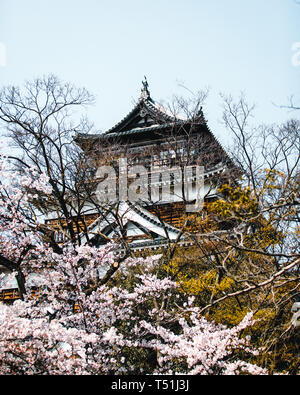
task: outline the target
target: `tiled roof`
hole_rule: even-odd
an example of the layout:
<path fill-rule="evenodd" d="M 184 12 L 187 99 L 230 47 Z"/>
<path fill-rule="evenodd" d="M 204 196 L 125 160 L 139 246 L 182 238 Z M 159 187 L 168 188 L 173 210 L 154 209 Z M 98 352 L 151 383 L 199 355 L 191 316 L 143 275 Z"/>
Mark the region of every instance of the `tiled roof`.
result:
<path fill-rule="evenodd" d="M 172 114 L 163 107 L 155 102 L 150 96 L 149 92 L 147 90 L 147 94 L 142 94 L 139 100 L 132 110 L 122 119 L 116 124 L 105 132 L 100 134 L 77 134 L 75 141 L 90 140 L 98 139 L 103 140 L 118 137 L 133 135 L 146 132 L 154 132 L 160 129 L 166 129 L 171 127 L 189 124 L 192 123 L 207 124 L 201 109 L 196 118 L 192 120 L 182 118 Z M 144 116 L 148 118 L 144 125 L 140 123 Z"/>
<path fill-rule="evenodd" d="M 168 238 L 172 240 L 176 239 L 180 231 L 176 228 L 172 226 L 165 222 L 160 221 L 156 216 L 137 204 L 133 204 L 129 202 L 121 202 L 118 208 L 118 215 L 122 220 L 124 225 L 128 222 L 132 221 L 137 223 L 154 233 L 164 238 Z M 97 234 L 99 229 L 102 234 L 109 223 L 111 225 L 116 222 L 115 216 L 114 216 L 109 212 L 106 218 L 100 218 L 100 217 L 87 228 L 91 238 Z M 84 237 L 82 242 L 85 242 Z"/>

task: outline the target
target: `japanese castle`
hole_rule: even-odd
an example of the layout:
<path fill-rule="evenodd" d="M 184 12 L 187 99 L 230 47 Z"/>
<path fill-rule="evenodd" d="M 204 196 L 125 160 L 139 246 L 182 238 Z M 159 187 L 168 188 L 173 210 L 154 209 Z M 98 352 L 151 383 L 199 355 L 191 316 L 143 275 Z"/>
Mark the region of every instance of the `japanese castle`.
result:
<path fill-rule="evenodd" d="M 132 251 L 154 251 L 165 247 L 175 241 L 184 246 L 190 245 L 191 241 L 184 237 L 182 229 L 187 207 L 195 207 L 199 196 L 204 202 L 218 198 L 218 189 L 235 166 L 209 128 L 201 106 L 188 117 L 183 117 L 173 113 L 154 101 L 150 94 L 146 78 L 142 86 L 140 96 L 130 112 L 116 124 L 104 133 L 92 134 L 77 134 L 74 141 L 82 150 L 87 160 L 100 166 L 104 164 L 118 166 L 126 164 L 126 178 L 121 186 L 122 174 L 118 174 L 108 181 L 108 187 L 115 185 L 111 190 L 115 195 L 119 193 L 119 199 L 111 206 L 107 201 L 108 210 L 103 205 L 103 212 L 99 216 L 99 210 L 87 203 L 84 215 L 88 236 L 85 241 L 100 246 L 111 240 L 118 241 L 121 237 L 126 239 L 129 247 Z M 13 299 L 18 296 L 15 284 L 1 284 L 0 286 L 0 300 Z M 130 199 L 126 192 L 130 189 L 130 177 L 134 176 L 132 170 L 139 174 L 140 184 L 135 184 L 136 190 L 146 189 L 146 193 L 135 193 L 135 199 Z M 54 229 L 57 242 L 64 242 L 64 236 L 57 224 L 57 219 L 54 215 L 45 222 Z M 201 168 L 201 189 L 197 188 L 197 168 Z M 184 187 L 181 178 L 183 173 L 188 175 Z M 123 199 L 120 193 L 123 187 Z M 97 177 L 96 171 L 93 176 Z"/>
<path fill-rule="evenodd" d="M 127 174 L 131 175 L 130 169 L 136 169 L 143 182 L 139 185 L 140 190 L 144 188 L 146 193 L 140 194 L 140 198 L 130 199 L 126 193 L 123 199 L 118 199 L 118 217 L 122 222 L 121 226 L 108 209 L 107 216 L 98 216 L 92 212 L 86 216 L 91 234 L 95 234 L 94 239 L 99 246 L 109 239 L 118 239 L 118 235 L 126 238 L 131 250 L 137 251 L 148 250 L 155 250 L 179 238 L 187 207 L 195 207 L 197 198 L 207 201 L 217 198 L 219 187 L 234 166 L 227 154 L 209 128 L 203 114 L 202 107 L 192 113 L 191 117 L 185 118 L 166 109 L 154 101 L 150 94 L 147 79 L 144 80 L 140 96 L 133 108 L 122 120 L 105 132 L 100 134 L 78 134 L 75 140 L 85 153 L 86 157 L 106 158 L 107 165 L 107 157 L 115 164 L 123 160 L 129 169 Z M 197 179 L 196 168 L 202 168 L 202 181 L 201 188 L 197 190 Z M 183 188 L 180 172 L 184 168 L 190 170 Z M 186 240 L 180 236 L 180 243 L 187 244 Z M 113 181 L 120 180 L 123 175 L 119 174 Z M 131 186 L 126 181 L 126 189 Z M 114 191 L 122 188 L 117 186 Z M 141 166 L 143 171 L 138 171 Z"/>

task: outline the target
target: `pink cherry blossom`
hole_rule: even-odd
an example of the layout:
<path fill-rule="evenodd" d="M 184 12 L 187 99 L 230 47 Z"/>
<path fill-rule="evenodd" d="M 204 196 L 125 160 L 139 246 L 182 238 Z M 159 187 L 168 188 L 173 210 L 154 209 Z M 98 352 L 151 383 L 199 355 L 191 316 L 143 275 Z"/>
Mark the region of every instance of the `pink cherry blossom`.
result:
<path fill-rule="evenodd" d="M 251 358 L 259 351 L 251 349 L 250 338 L 240 338 L 238 333 L 252 322 L 252 316 L 250 312 L 237 327 L 230 328 L 210 322 L 201 316 L 193 298 L 178 292 L 176 283 L 169 278 L 161 275 L 159 259 L 150 256 L 146 259 L 130 257 L 122 263 L 118 273 L 119 279 L 115 284 L 100 284 L 99 269 L 109 267 L 118 259 L 117 246 L 110 244 L 100 247 L 64 244 L 60 253 L 54 251 L 44 240 L 41 232 L 39 215 L 30 202 L 38 193 L 51 194 L 51 188 L 45 175 L 39 175 L 35 168 L 30 168 L 25 176 L 19 178 L 10 172 L 6 159 L 3 155 L 0 159 L 0 229 L 0 255 L 12 264 L 11 277 L 24 276 L 26 291 L 23 298 L 8 306 L 0 302 L 0 374 L 52 375 L 107 374 L 241 374 L 268 374 L 265 370 L 251 363 Z M 240 360 L 233 351 L 242 349 L 250 356 L 246 360 Z M 38 288 L 39 297 L 31 298 L 31 285 Z M 25 191 L 35 190 L 33 195 Z M 77 313 L 74 312 L 74 306 L 78 306 Z M 25 252 L 20 260 L 21 251 Z M 130 275 L 131 281 L 125 281 Z"/>

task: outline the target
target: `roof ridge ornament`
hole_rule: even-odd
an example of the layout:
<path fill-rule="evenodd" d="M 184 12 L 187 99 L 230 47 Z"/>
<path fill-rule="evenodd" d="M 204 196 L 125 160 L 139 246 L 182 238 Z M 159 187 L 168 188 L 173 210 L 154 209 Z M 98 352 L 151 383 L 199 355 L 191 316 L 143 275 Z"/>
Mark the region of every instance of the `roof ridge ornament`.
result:
<path fill-rule="evenodd" d="M 140 95 L 141 100 L 149 99 L 150 97 L 150 93 L 148 89 L 149 86 L 146 76 L 144 76 L 144 80 L 142 82 L 143 86 L 141 90 L 141 97 Z"/>

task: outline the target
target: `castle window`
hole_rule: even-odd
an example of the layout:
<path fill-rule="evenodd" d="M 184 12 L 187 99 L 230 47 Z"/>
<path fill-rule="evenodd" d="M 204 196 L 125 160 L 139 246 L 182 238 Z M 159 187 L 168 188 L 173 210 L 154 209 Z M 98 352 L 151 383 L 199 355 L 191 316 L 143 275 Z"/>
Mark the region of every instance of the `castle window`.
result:
<path fill-rule="evenodd" d="M 54 232 L 54 241 L 58 243 L 61 243 L 65 241 L 65 236 L 64 232 L 60 231 L 59 232 L 58 230 Z"/>

